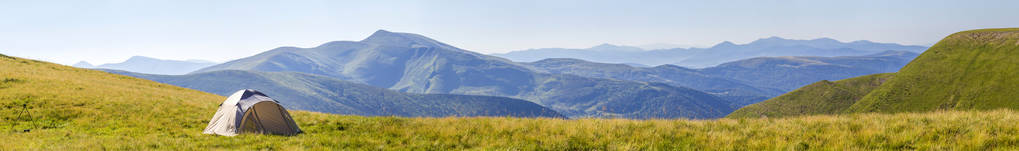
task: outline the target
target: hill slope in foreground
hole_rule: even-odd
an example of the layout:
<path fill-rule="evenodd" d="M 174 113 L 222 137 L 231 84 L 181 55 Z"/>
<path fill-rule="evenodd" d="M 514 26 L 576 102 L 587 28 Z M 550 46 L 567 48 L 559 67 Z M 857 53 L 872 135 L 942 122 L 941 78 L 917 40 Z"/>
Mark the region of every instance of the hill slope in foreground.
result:
<path fill-rule="evenodd" d="M 896 73 L 896 77 L 876 89 L 849 108 L 846 112 L 912 112 L 954 109 L 958 110 L 1006 108 L 1019 109 L 1019 28 L 1007 28 L 1005 29 L 987 29 L 964 31 L 950 35 L 936 44 L 909 64 Z"/>
<path fill-rule="evenodd" d="M 737 110 L 727 117 L 753 117 L 766 116 L 770 117 L 823 114 L 857 113 L 878 112 L 887 113 L 910 112 L 925 112 L 943 110 L 989 110 L 1002 108 L 1019 109 L 1019 55 L 1019 28 L 985 29 L 959 32 L 948 36 L 904 67 L 891 78 L 892 74 L 872 75 L 833 82 L 824 81 L 809 85 L 775 98 Z"/>

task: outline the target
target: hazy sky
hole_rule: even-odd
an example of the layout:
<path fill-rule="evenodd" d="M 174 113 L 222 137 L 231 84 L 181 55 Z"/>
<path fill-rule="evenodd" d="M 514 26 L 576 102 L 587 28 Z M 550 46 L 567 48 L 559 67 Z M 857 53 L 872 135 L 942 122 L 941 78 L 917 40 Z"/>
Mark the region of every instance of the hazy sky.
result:
<path fill-rule="evenodd" d="M 362 39 L 379 29 L 400 32 L 418 33 L 464 49 L 486 53 L 549 47 L 584 48 L 603 43 L 634 45 L 661 43 L 701 46 L 709 46 L 724 41 L 744 43 L 760 38 L 775 36 L 797 39 L 828 37 L 843 41 L 867 40 L 908 44 L 929 45 L 951 33 L 975 28 L 1019 27 L 1019 1 L 988 1 L 970 0 L 950 1 L 930 0 L 908 1 L 889 0 L 803 1 L 773 1 L 763 0 L 729 1 L 555 1 L 548 0 L 526 1 L 517 0 L 495 1 L 472 0 L 468 1 L 262 1 L 240 0 L 236 1 L 186 0 L 149 1 L 142 0 L 80 1 L 0 0 L 0 53 L 66 64 L 84 60 L 97 64 L 123 61 L 131 56 L 138 55 L 169 59 L 202 59 L 220 62 L 249 56 L 280 46 L 312 47 L 329 41 Z"/>

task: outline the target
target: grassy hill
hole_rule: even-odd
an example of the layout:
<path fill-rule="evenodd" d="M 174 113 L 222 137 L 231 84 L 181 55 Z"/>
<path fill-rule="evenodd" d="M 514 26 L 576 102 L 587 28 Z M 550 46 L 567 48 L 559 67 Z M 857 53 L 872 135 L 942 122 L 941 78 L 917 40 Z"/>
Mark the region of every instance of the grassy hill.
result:
<path fill-rule="evenodd" d="M 1004 29 L 986 29 L 966 31 L 953 34 L 943 39 L 898 72 L 895 78 L 878 88 L 849 108 L 848 112 L 910 112 L 955 109 L 965 110 L 972 109 L 989 109 L 1002 108 L 1019 109 L 1019 28 L 1008 28 Z"/>
<path fill-rule="evenodd" d="M 746 106 L 733 112 L 726 117 L 731 118 L 764 117 L 780 117 L 825 114 L 836 114 L 841 113 L 887 80 L 893 77 L 893 73 L 880 74 L 870 75 L 835 81 L 834 82 L 825 80 L 808 85 L 777 97 L 766 100 L 762 102 Z"/>
<path fill-rule="evenodd" d="M 764 115 L 771 117 L 816 114 L 883 112 L 891 113 L 904 112 L 925 112 L 943 110 L 985 110 L 1002 108 L 1019 109 L 1019 78 L 1019 27 L 1005 29 L 988 29 L 965 31 L 953 34 L 943 39 L 900 70 L 891 78 L 885 77 L 890 75 L 873 75 L 833 82 L 822 81 L 758 104 L 750 105 L 729 115 L 729 117 L 757 117 Z"/>
<path fill-rule="evenodd" d="M 200 134 L 208 120 L 224 97 L 131 77 L 0 55 L 0 121 L 0 150 L 193 150 L 226 149 L 324 150 L 335 149 L 366 150 L 403 149 L 426 150 L 457 150 L 466 149 L 499 150 L 808 150 L 986 150 L 991 149 L 1014 150 L 1019 146 L 1019 113 L 1010 110 L 889 114 L 859 114 L 839 116 L 816 116 L 776 119 L 658 120 L 594 119 L 569 120 L 546 118 L 471 117 L 415 118 L 347 116 L 299 111 L 291 111 L 295 120 L 305 133 L 291 137 L 260 135 L 243 135 L 228 137 Z M 16 118 L 22 104 L 27 104 L 31 116 L 27 118 Z"/>
<path fill-rule="evenodd" d="M 3 148 L 73 148 L 84 147 L 97 149 L 106 146 L 123 146 L 130 142 L 138 142 L 135 147 L 156 146 L 187 146 L 185 138 L 199 136 L 200 130 L 204 128 L 217 106 L 225 97 L 136 78 L 111 74 L 102 71 L 81 69 L 44 62 L 0 55 L 0 82 L 0 114 L 3 120 L 0 125 L 3 131 L 0 143 Z M 17 119 L 18 113 L 23 110 L 22 105 L 27 105 L 30 116 Z M 17 130 L 32 129 L 27 133 L 12 133 L 12 127 Z"/>

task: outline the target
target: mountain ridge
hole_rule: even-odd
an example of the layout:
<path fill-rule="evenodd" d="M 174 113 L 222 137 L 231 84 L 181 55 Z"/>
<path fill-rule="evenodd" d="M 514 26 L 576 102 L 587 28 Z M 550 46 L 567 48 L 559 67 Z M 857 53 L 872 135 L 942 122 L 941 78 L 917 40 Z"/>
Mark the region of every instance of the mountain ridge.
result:
<path fill-rule="evenodd" d="M 635 67 L 624 64 L 618 64 L 600 63 L 577 59 L 569 58 L 549 58 L 526 64 L 547 73 L 564 74 L 570 74 L 588 77 L 614 79 L 645 82 L 659 82 L 681 87 L 687 87 L 710 93 L 725 98 L 731 102 L 733 106 L 741 106 L 753 103 L 782 92 L 775 89 L 762 89 L 731 80 L 731 79 L 720 78 L 704 74 L 697 70 L 671 65 L 662 65 L 654 67 Z"/>
<path fill-rule="evenodd" d="M 755 87 L 780 89 L 787 92 L 802 86 L 821 80 L 837 80 L 872 74 L 895 72 L 905 66 L 919 54 L 903 51 L 886 51 L 878 53 L 855 56 L 843 56 L 827 57 L 803 56 L 760 57 L 724 63 L 717 66 L 701 69 L 705 74 L 737 80 Z"/>
<path fill-rule="evenodd" d="M 123 62 L 115 63 L 110 63 L 98 65 L 93 65 L 85 61 L 81 61 L 73 65 L 74 67 L 85 68 L 90 68 L 111 69 L 153 74 L 176 75 L 181 75 L 203 68 L 217 64 L 215 62 L 191 59 L 187 60 L 171 60 L 140 56 L 133 56 Z"/>
<path fill-rule="evenodd" d="M 193 73 L 197 73 L 220 70 L 248 70 L 274 72 L 300 72 L 320 75 L 410 93 L 484 95 L 509 97 L 531 101 L 553 109 L 569 117 L 601 117 L 605 116 L 639 118 L 713 118 L 723 116 L 734 109 L 727 101 L 697 90 L 661 84 L 584 77 L 572 75 L 541 73 L 531 67 L 497 57 L 485 55 L 457 48 L 417 34 L 390 32 L 381 29 L 362 41 L 344 41 L 332 42 L 311 48 L 283 47 L 202 69 Z"/>
<path fill-rule="evenodd" d="M 143 74 L 112 70 L 103 70 L 112 73 L 147 79 L 159 82 L 203 91 L 215 94 L 226 96 L 239 89 L 254 89 L 262 91 L 272 97 L 281 100 L 287 100 L 280 103 L 290 109 L 305 110 L 341 114 L 350 114 L 368 116 L 440 117 L 453 116 L 499 116 L 563 118 L 561 114 L 528 101 L 501 97 L 442 94 L 415 94 L 403 93 L 376 87 L 333 79 L 328 77 L 294 72 L 267 72 L 232 70 L 225 70 L 183 75 L 159 75 Z"/>
<path fill-rule="evenodd" d="M 819 80 L 838 80 L 871 74 L 894 72 L 907 63 L 918 54 L 902 51 L 886 51 L 878 53 L 860 56 L 817 57 L 803 56 L 759 57 L 736 61 L 713 67 L 701 69 L 692 69 L 669 64 L 652 67 L 635 67 L 624 64 L 600 63 L 570 58 L 551 58 L 523 64 L 528 65 L 543 72 L 562 74 L 570 74 L 591 77 L 647 82 L 659 82 L 682 87 L 688 87 L 707 92 L 729 100 L 735 106 L 742 106 L 759 102 L 785 93 Z"/>
<path fill-rule="evenodd" d="M 614 63 L 635 63 L 653 66 L 665 64 L 671 64 L 693 68 L 704 68 L 714 66 L 726 62 L 756 57 L 779 56 L 822 56 L 826 57 L 863 55 L 890 50 L 921 52 L 927 47 L 912 45 L 903 45 L 891 43 L 881 43 L 864 40 L 860 40 L 847 43 L 828 38 L 821 38 L 806 40 L 785 39 L 780 37 L 773 37 L 763 38 L 744 44 L 738 44 L 728 41 L 724 41 L 710 47 L 702 48 L 679 48 L 655 50 L 637 51 L 611 50 L 574 49 L 562 48 L 542 48 L 513 51 L 505 53 L 496 53 L 491 55 L 507 58 L 519 62 L 532 62 L 548 58 L 576 58 L 595 62 Z"/>

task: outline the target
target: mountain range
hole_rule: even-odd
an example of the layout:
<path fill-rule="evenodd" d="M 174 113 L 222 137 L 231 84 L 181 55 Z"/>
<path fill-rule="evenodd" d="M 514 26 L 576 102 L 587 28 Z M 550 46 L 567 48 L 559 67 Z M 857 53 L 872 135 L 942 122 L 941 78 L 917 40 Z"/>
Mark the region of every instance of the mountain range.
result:
<path fill-rule="evenodd" d="M 892 50 L 919 53 L 927 48 L 923 46 L 904 45 L 889 43 L 880 43 L 863 40 L 850 42 L 842 42 L 828 38 L 821 38 L 810 40 L 795 40 L 776 37 L 769 37 L 756 40 L 746 44 L 736 44 L 726 41 L 708 48 L 679 48 L 652 50 L 645 50 L 635 47 L 610 45 L 606 44 L 584 49 L 550 48 L 531 49 L 494 54 L 493 55 L 520 62 L 531 62 L 551 58 L 574 58 L 596 62 L 640 64 L 654 66 L 670 64 L 693 68 L 703 68 L 718 65 L 722 63 L 757 57 L 800 56 L 819 56 L 823 57 L 842 56 L 856 56 L 877 53 Z"/>
<path fill-rule="evenodd" d="M 886 51 L 857 56 L 815 57 L 809 56 L 760 57 L 734 61 L 707 68 L 693 69 L 669 64 L 647 67 L 637 64 L 613 64 L 561 58 L 545 59 L 533 62 L 518 62 L 461 49 L 420 35 L 379 30 L 361 41 L 336 41 L 309 48 L 281 47 L 243 58 L 197 70 L 185 75 L 170 75 L 150 74 L 127 70 L 104 70 L 113 73 L 127 75 L 223 95 L 238 89 L 254 88 L 289 101 L 283 105 L 297 109 L 331 113 L 366 115 L 425 116 L 503 116 L 548 117 L 701 118 L 716 118 L 724 116 L 740 107 L 762 101 L 818 80 L 836 80 L 863 75 L 896 71 L 918 54 L 907 51 Z M 642 48 L 604 44 L 589 49 L 601 52 L 644 52 Z M 795 41 L 790 44 L 766 40 L 755 44 L 760 47 L 801 46 L 804 41 Z M 830 49 L 849 45 L 836 42 L 806 45 L 812 47 Z M 123 64 L 143 62 L 144 57 L 134 57 Z M 867 47 L 857 46 L 862 50 L 877 50 Z"/>
<path fill-rule="evenodd" d="M 663 83 L 681 87 L 687 87 L 710 93 L 730 101 L 731 105 L 738 107 L 760 101 L 785 92 L 777 89 L 761 88 L 745 84 L 733 79 L 708 75 L 696 69 L 690 69 L 673 65 L 662 65 L 655 67 L 635 67 L 624 64 L 619 64 L 599 63 L 576 59 L 564 58 L 554 58 L 552 59 L 546 59 L 526 64 L 542 72 L 558 74 L 569 74 L 589 77 L 636 81 Z"/>
<path fill-rule="evenodd" d="M 215 62 L 200 60 L 187 60 L 183 61 L 177 60 L 167 60 L 141 56 L 134 56 L 123 62 L 104 64 L 96 66 L 84 61 L 81 61 L 73 65 L 74 67 L 85 68 L 93 68 L 108 69 L 121 70 L 141 73 L 171 75 L 179 75 L 184 74 L 203 68 L 217 64 Z"/>
<path fill-rule="evenodd" d="M 577 59 L 561 58 L 546 59 L 525 64 L 544 72 L 563 74 L 570 74 L 590 77 L 649 82 L 659 82 L 684 87 L 688 87 L 717 95 L 731 101 L 734 106 L 742 106 L 758 102 L 787 92 L 799 87 L 821 80 L 837 80 L 859 76 L 880 73 L 895 72 L 919 54 L 902 51 L 886 51 L 878 53 L 860 56 L 814 57 L 791 56 L 779 57 L 761 57 L 735 61 L 712 67 L 700 69 L 691 69 L 669 64 L 652 67 L 635 67 L 624 64 L 596 63 Z"/>
<path fill-rule="evenodd" d="M 704 74 L 733 79 L 756 87 L 778 89 L 784 93 L 814 82 L 824 80 L 838 80 L 871 74 L 895 72 L 917 57 L 917 53 L 902 51 L 886 51 L 873 54 L 858 56 L 819 57 L 805 56 L 760 57 L 725 63 L 717 66 L 701 69 Z"/>
<path fill-rule="evenodd" d="M 1015 101 L 1019 96 L 1019 76 L 1019 50 L 1019 32 L 1019 28 L 1008 28 L 1004 29 L 985 29 L 960 32 L 950 35 L 940 41 L 896 73 L 866 76 L 833 82 L 824 81 L 813 84 L 775 98 L 744 107 L 729 115 L 729 117 L 793 116 L 800 115 L 861 113 L 874 112 L 894 113 L 903 112 L 923 112 L 945 110 L 984 110 L 1004 108 L 1019 109 L 1019 102 Z"/>
<path fill-rule="evenodd" d="M 528 100 L 552 109 L 570 117 L 616 117 L 639 118 L 715 118 L 723 116 L 735 109 L 730 102 L 712 95 L 693 89 L 665 84 L 585 77 L 576 75 L 544 73 L 526 65 L 457 48 L 417 34 L 391 32 L 380 29 L 364 40 L 358 41 L 335 41 L 311 48 L 283 47 L 267 51 L 253 56 L 235 60 L 196 71 L 192 74 L 224 70 L 238 70 L 272 72 L 296 72 L 312 74 L 410 93 L 483 95 L 507 97 Z"/>
<path fill-rule="evenodd" d="M 183 75 L 160 75 L 144 74 L 113 70 L 103 70 L 108 72 L 142 78 L 220 95 L 227 96 L 237 90 L 246 89 L 254 89 L 262 91 L 275 99 L 282 100 L 281 104 L 291 109 L 315 111 L 330 113 L 363 115 L 368 116 L 442 117 L 451 116 L 503 116 L 526 117 L 547 117 L 560 118 L 565 117 L 552 110 L 528 101 L 502 97 L 443 94 L 409 94 L 335 79 L 323 76 L 292 72 L 270 72 L 226 70 Z"/>

